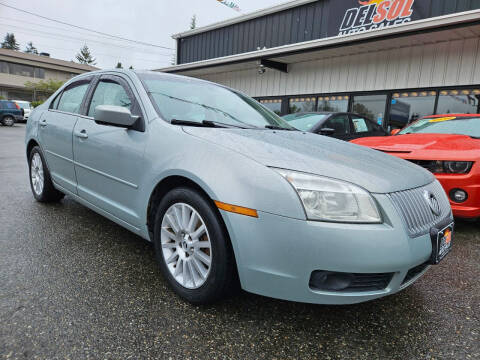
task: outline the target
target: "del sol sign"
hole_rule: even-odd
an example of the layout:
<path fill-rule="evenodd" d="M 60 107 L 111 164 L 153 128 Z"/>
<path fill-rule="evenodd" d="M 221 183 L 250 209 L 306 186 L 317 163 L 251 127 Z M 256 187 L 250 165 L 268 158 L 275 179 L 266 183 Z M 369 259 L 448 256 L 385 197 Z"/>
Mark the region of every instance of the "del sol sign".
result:
<path fill-rule="evenodd" d="M 369 0 L 365 1 L 359 0 L 359 6 L 347 9 L 340 27 L 338 35 L 343 35 L 357 33 L 412 21 L 415 0 Z"/>

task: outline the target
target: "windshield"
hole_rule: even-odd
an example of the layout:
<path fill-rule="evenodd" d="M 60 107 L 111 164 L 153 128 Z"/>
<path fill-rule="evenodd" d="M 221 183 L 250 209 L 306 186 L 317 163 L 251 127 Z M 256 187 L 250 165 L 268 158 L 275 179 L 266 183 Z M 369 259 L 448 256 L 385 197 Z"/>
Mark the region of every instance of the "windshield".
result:
<path fill-rule="evenodd" d="M 325 120 L 329 115 L 325 114 L 311 114 L 313 113 L 300 114 L 290 114 L 283 117 L 289 124 L 299 130 L 304 131 L 310 131 L 314 126 L 320 122 Z"/>
<path fill-rule="evenodd" d="M 421 119 L 402 130 L 398 135 L 416 133 L 428 133 L 451 134 L 457 134 L 480 138 L 480 117 L 459 117 L 451 116 L 453 117 L 429 118 L 425 118 Z"/>
<path fill-rule="evenodd" d="M 287 129 L 291 129 L 287 122 L 252 98 L 217 85 L 193 79 L 180 77 L 176 78 L 158 74 L 139 74 L 145 85 L 161 116 L 166 120 L 179 120 L 199 122 L 208 121 L 235 126 L 246 127 L 258 127 L 273 126 Z"/>

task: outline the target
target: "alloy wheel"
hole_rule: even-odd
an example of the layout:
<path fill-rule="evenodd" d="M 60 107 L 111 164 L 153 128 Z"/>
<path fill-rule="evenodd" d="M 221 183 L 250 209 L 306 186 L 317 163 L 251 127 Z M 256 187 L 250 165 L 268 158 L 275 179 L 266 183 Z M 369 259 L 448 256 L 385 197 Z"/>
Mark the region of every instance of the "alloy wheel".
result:
<path fill-rule="evenodd" d="M 208 277 L 212 266 L 212 248 L 209 234 L 204 221 L 198 212 L 192 207 L 185 203 L 175 203 L 168 208 L 163 217 L 161 231 L 161 244 L 163 256 L 168 269 L 175 280 L 184 287 L 190 289 L 195 289 L 200 287 L 204 284 Z"/>
<path fill-rule="evenodd" d="M 32 186 L 34 191 L 36 195 L 40 196 L 42 194 L 44 186 L 44 173 L 42 160 L 39 153 L 37 151 L 33 156 L 31 162 L 31 176 Z"/>

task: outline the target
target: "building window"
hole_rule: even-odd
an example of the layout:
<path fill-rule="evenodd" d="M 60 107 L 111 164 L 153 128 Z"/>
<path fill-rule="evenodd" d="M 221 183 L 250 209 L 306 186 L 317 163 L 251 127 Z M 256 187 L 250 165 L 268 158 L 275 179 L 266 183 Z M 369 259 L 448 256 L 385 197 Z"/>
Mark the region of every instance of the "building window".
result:
<path fill-rule="evenodd" d="M 478 111 L 480 96 L 480 89 L 473 90 L 446 90 L 440 91 L 437 110 L 437 114 L 464 113 L 477 113 Z"/>
<path fill-rule="evenodd" d="M 311 112 L 315 111 L 315 103 L 316 99 L 314 98 L 291 98 L 289 102 L 289 113 L 307 112 Z"/>
<path fill-rule="evenodd" d="M 394 93 L 391 100 L 390 121 L 390 125 L 392 129 L 404 127 L 410 123 L 422 117 L 434 114 L 435 103 L 437 92 L 435 91 L 419 91 L 413 92 Z"/>
<path fill-rule="evenodd" d="M 360 115 L 364 116 L 369 119 L 380 125 L 384 124 L 386 104 L 387 100 L 387 95 L 366 95 L 362 96 L 353 96 L 353 112 Z"/>
<path fill-rule="evenodd" d="M 347 112 L 348 110 L 349 96 L 327 96 L 325 97 L 319 97 L 318 102 L 317 111 L 335 112 Z"/>
<path fill-rule="evenodd" d="M 40 78 L 45 78 L 45 70 L 42 68 L 35 67 L 27 65 L 20 64 L 2 61 L 0 61 L 0 73 L 10 74 L 12 75 Z"/>
<path fill-rule="evenodd" d="M 35 78 L 39 78 L 41 79 L 45 78 L 45 70 L 41 68 L 35 68 L 35 73 L 34 71 Z"/>
<path fill-rule="evenodd" d="M 260 103 L 264 105 L 267 108 L 275 113 L 280 116 L 282 113 L 282 100 L 280 99 L 263 99 L 265 100 L 260 100 Z"/>

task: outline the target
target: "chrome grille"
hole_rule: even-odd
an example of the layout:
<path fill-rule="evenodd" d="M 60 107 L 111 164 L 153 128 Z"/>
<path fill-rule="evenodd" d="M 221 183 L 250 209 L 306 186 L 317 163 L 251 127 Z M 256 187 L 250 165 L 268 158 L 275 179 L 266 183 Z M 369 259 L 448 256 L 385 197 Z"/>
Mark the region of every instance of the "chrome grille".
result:
<path fill-rule="evenodd" d="M 398 192 L 391 193 L 387 195 L 391 200 L 399 213 L 402 217 L 407 228 L 408 232 L 411 237 L 415 237 L 429 233 L 431 228 L 443 220 L 449 217 L 453 219 L 450 206 L 449 201 L 440 183 L 436 180 L 427 186 Z M 440 211 L 438 215 L 434 214 L 425 196 L 426 192 L 433 194 L 437 200 L 440 207 Z"/>

